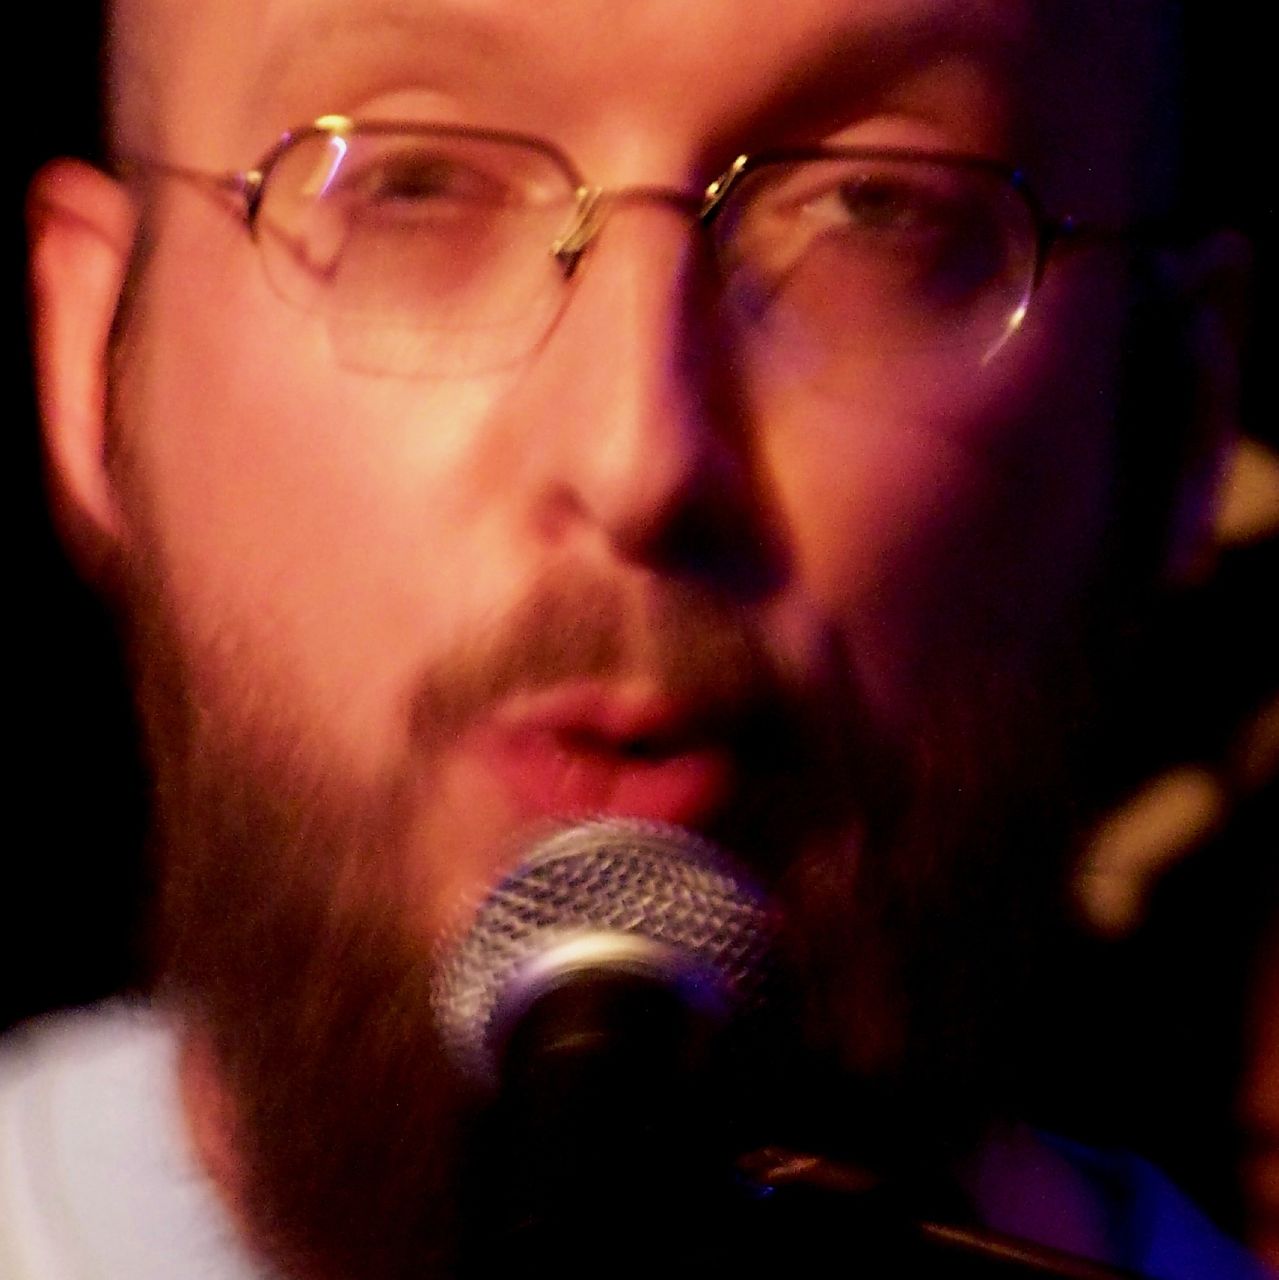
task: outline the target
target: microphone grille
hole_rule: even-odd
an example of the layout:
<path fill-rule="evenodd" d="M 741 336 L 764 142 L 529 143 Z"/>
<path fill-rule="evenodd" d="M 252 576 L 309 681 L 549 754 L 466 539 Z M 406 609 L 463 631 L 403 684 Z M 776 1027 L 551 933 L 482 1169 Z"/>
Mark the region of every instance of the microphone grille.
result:
<path fill-rule="evenodd" d="M 492 1083 L 496 1073 L 494 1033 L 512 1001 L 523 1002 L 529 970 L 556 948 L 585 937 L 616 939 L 620 953 L 633 954 L 636 942 L 652 953 L 671 957 L 670 967 L 713 986 L 716 996 L 732 1009 L 748 1010 L 762 1001 L 776 929 L 773 914 L 757 887 L 714 845 L 681 828 L 654 822 L 609 819 L 584 822 L 546 837 L 486 898 L 465 934 L 452 947 L 445 947 L 434 985 L 435 1017 L 446 1048 L 466 1076 Z"/>

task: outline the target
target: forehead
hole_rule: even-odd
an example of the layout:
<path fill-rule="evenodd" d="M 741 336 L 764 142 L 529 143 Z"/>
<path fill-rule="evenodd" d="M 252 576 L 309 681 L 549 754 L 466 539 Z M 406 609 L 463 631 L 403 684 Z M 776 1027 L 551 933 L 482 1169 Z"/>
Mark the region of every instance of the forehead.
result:
<path fill-rule="evenodd" d="M 821 137 L 873 113 L 913 115 L 947 125 L 952 147 L 995 152 L 1022 163 L 1041 151 L 1084 178 L 1114 180 L 1149 150 L 1151 92 L 1162 56 L 1151 17 L 1157 0 L 789 0 L 765 6 L 748 0 L 548 0 L 530 6 L 523 0 L 207 0 L 183 6 L 172 0 L 121 0 L 115 42 L 135 68 L 149 62 L 164 129 L 164 146 L 188 161 L 243 167 L 287 128 L 329 111 L 443 117 L 549 134 L 572 149 L 589 127 L 605 155 L 627 150 L 626 130 L 642 123 L 662 132 L 671 151 L 755 146 L 772 135 Z M 664 160 L 692 164 L 699 158 L 681 154 Z"/>

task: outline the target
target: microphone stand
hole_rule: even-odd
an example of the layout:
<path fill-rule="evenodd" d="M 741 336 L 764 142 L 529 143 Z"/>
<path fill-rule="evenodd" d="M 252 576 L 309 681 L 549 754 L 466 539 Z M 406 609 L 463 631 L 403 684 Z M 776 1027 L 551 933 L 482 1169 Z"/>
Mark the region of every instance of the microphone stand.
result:
<path fill-rule="evenodd" d="M 502 1083 L 477 1133 L 467 1185 L 462 1277 L 486 1279 L 512 1270 L 576 1280 L 598 1277 L 671 1280 L 727 1275 L 742 1280 L 837 1275 L 863 1280 L 1135 1280 L 1132 1274 L 972 1225 L 953 1190 L 880 1178 L 857 1166 L 789 1147 L 758 1146 L 778 1129 L 770 1108 L 787 1090 L 761 1086 L 749 1073 L 735 1087 L 733 1066 L 767 1059 L 762 1027 L 743 1032 L 745 1038 L 717 1038 L 680 991 L 630 975 L 604 974 L 548 992 L 525 1013 L 504 1049 Z"/>
<path fill-rule="evenodd" d="M 580 1090 L 581 1080 L 571 1079 L 572 1107 L 559 1095 L 549 1104 L 498 1111 L 471 1204 L 477 1208 L 468 1237 L 465 1278 L 554 1273 L 560 1279 L 692 1280 L 723 1275 L 748 1280 L 834 1275 L 869 1280 L 1140 1280 L 1130 1272 L 986 1230 L 916 1189 L 907 1189 L 829 1157 L 769 1146 L 735 1158 L 722 1133 L 702 1127 L 702 1099 L 672 1107 L 667 1093 L 658 1107 L 631 1109 L 635 1090 Z M 618 1107 L 630 1111 L 619 1132 Z"/>
<path fill-rule="evenodd" d="M 848 1251 L 855 1256 L 869 1242 L 884 1275 L 901 1275 L 903 1263 L 909 1258 L 911 1273 L 947 1280 L 1047 1277 L 1051 1280 L 1142 1280 L 1137 1274 L 976 1226 L 918 1217 L 893 1199 L 874 1177 L 855 1167 L 815 1155 L 770 1146 L 744 1156 L 738 1166 L 757 1197 L 767 1205 L 761 1212 L 777 1214 L 778 1222 L 771 1230 L 787 1235 L 837 1237 L 842 1224 L 850 1237 Z M 859 1260 L 852 1274 L 878 1276 L 879 1270 L 868 1271 Z M 819 1252 L 827 1248 L 830 1241 L 816 1247 Z"/>

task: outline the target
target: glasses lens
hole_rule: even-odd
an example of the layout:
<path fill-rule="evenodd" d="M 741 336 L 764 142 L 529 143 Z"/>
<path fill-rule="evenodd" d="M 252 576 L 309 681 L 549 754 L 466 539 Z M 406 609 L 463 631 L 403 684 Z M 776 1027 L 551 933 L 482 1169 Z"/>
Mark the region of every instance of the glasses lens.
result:
<path fill-rule="evenodd" d="M 756 340 L 782 346 L 797 344 L 831 376 L 843 369 L 862 377 L 868 362 L 879 366 L 911 359 L 988 359 L 1018 325 L 1034 285 L 1037 249 L 1036 221 L 1025 200 L 1004 174 L 959 162 L 866 154 L 762 165 L 731 191 L 716 230 L 731 312 Z"/>
<path fill-rule="evenodd" d="M 465 374 L 495 368 L 527 354 L 547 332 L 562 301 L 562 279 L 548 250 L 571 217 L 575 203 L 573 182 L 551 155 L 534 145 L 458 132 L 367 128 L 345 134 L 318 131 L 301 136 L 269 168 L 255 224 L 270 282 L 290 302 L 326 318 L 335 350 L 342 362 L 370 371 L 417 376 Z"/>

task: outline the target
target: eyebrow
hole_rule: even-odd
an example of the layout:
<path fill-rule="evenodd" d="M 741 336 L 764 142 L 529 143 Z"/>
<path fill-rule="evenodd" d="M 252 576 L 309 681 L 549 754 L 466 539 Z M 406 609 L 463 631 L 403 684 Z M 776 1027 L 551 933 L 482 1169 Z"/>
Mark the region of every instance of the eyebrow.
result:
<path fill-rule="evenodd" d="M 494 63 L 513 43 L 499 25 L 467 8 L 452 4 L 432 5 L 428 11 L 412 0 L 378 0 L 355 10 L 341 0 L 317 0 L 296 23 L 282 24 L 270 37 L 243 101 L 244 124 L 260 123 L 264 114 L 291 95 L 314 89 L 316 81 L 332 77 L 337 93 L 362 87 L 361 78 L 378 69 L 389 79 L 400 71 L 403 84 L 428 78 L 446 85 L 461 81 L 476 64 Z M 342 105 L 327 98 L 314 109 L 333 110 Z M 291 118 L 283 124 L 301 123 Z M 340 49 L 343 57 L 332 56 Z"/>
<path fill-rule="evenodd" d="M 311 114 L 348 108 L 347 97 L 421 85 L 441 93 L 482 91 L 485 78 L 500 79 L 503 63 L 522 48 L 517 29 L 495 19 L 489 9 L 444 1 L 426 6 L 419 0 L 371 0 L 355 9 L 344 0 L 314 0 L 301 15 L 268 35 L 265 51 L 244 100 L 243 127 L 262 130 L 263 121 L 297 103 L 299 115 L 275 120 L 276 129 L 260 141 L 266 146 L 281 129 L 302 123 Z M 873 100 L 935 59 L 961 57 L 996 76 L 1013 78 L 1025 37 L 1007 30 L 1008 7 L 961 0 L 921 0 L 912 13 L 854 14 L 828 45 L 816 51 L 737 125 L 749 133 L 761 126 L 774 142 L 797 129 L 807 133 L 863 102 Z"/>
<path fill-rule="evenodd" d="M 876 96 L 906 76 L 944 58 L 959 56 L 993 72 L 1013 72 L 1024 53 L 1024 38 L 1012 34 L 972 5 L 958 2 L 920 12 L 903 22 L 900 13 L 891 20 L 855 24 L 800 72 L 799 85 L 811 84 L 820 90 L 842 80 L 856 83 L 856 96 Z"/>

